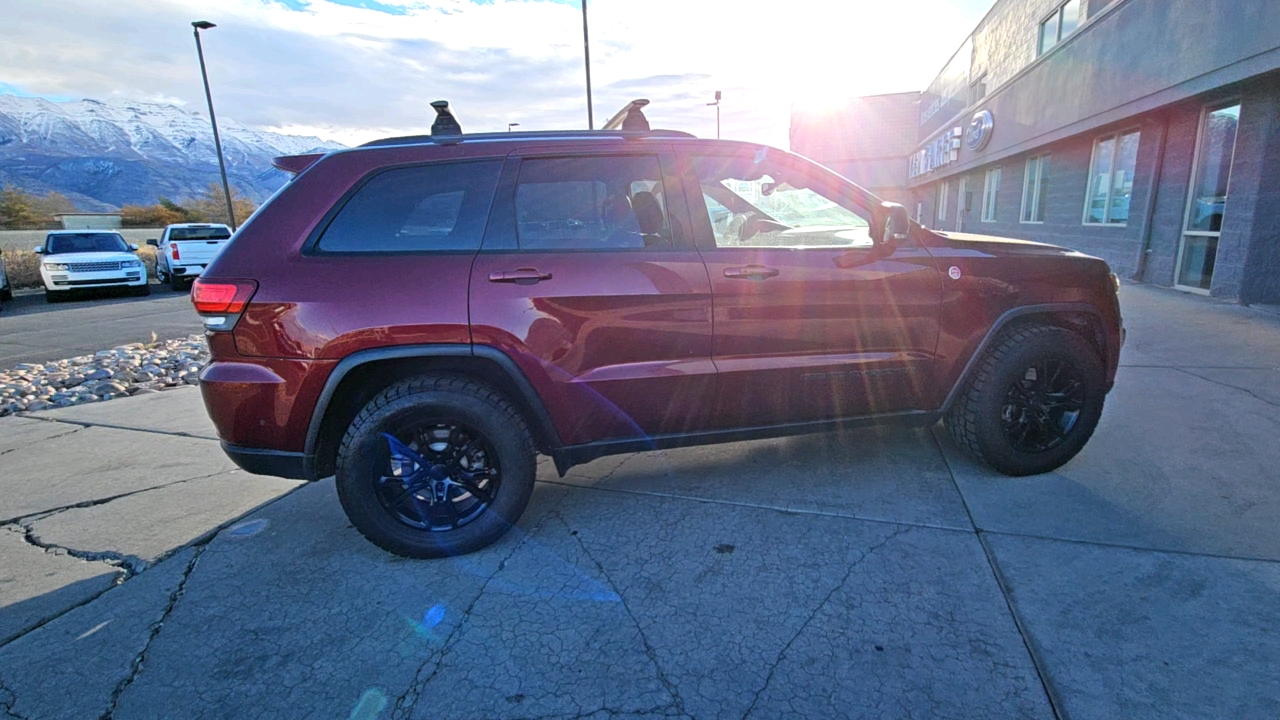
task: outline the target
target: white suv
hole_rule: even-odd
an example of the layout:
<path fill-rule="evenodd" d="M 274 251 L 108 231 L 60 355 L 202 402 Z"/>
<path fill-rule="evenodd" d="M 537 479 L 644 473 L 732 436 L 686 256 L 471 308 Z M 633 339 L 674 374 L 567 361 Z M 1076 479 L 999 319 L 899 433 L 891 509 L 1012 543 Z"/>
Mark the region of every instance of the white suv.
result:
<path fill-rule="evenodd" d="M 232 234 L 228 225 L 214 224 L 185 223 L 168 225 L 159 240 L 148 240 L 147 244 L 157 246 L 156 265 L 157 279 L 162 282 L 168 282 L 175 291 L 186 290 L 228 242 Z"/>
<path fill-rule="evenodd" d="M 44 284 L 46 302 L 57 302 L 67 298 L 74 289 L 124 287 L 139 295 L 150 294 L 147 274 L 144 264 L 136 255 L 137 245 L 127 244 L 119 233 L 111 231 L 79 230 L 50 231 L 43 246 L 38 246 L 33 250 L 41 256 L 40 273 Z"/>

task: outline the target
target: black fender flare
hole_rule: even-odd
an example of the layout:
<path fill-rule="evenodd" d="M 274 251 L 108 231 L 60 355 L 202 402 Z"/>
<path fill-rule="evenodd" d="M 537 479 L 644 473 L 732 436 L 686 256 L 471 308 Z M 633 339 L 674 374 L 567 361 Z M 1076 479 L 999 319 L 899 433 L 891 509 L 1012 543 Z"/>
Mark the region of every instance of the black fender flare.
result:
<path fill-rule="evenodd" d="M 531 415 L 530 420 L 541 426 L 534 429 L 535 434 L 541 433 L 553 449 L 562 446 L 557 432 L 543 401 L 519 366 L 504 352 L 491 346 L 456 343 L 443 343 L 424 345 L 405 345 L 361 350 L 344 357 L 330 373 L 314 406 L 306 437 L 303 456 L 304 474 L 311 479 L 316 479 L 316 457 L 321 429 L 331 401 L 342 381 L 349 373 L 360 366 L 377 361 L 422 358 L 452 358 L 475 357 L 493 362 L 509 380 L 520 397 L 513 399 L 522 404 Z"/>
<path fill-rule="evenodd" d="M 1104 316 L 1098 308 L 1090 303 L 1078 302 L 1037 304 L 1014 307 L 1001 314 L 993 323 L 975 350 L 968 359 L 962 371 L 949 392 L 940 410 L 944 414 L 948 411 L 956 397 L 976 370 L 979 360 L 1002 330 L 1018 318 L 1030 315 L 1045 315 L 1083 313 L 1093 317 L 1103 331 L 1101 339 L 1104 364 L 1110 364 L 1110 348 L 1105 344 L 1109 341 L 1106 332 L 1107 324 Z"/>

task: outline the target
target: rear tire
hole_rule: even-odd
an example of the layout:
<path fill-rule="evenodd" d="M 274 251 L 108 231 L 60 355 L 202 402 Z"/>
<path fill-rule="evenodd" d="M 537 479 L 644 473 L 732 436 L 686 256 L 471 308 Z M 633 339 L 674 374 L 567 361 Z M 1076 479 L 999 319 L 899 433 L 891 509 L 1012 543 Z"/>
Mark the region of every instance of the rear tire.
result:
<path fill-rule="evenodd" d="M 1084 447 L 1096 428 L 1105 401 L 1105 368 L 1097 350 L 1078 334 L 1055 326 L 1031 326 L 1011 329 L 1002 333 L 979 361 L 978 366 L 949 408 L 945 422 L 955 441 L 975 457 L 1005 475 L 1022 476 L 1049 472 L 1068 462 Z"/>
<path fill-rule="evenodd" d="M 339 447 L 336 465 L 336 483 L 339 499 L 350 521 L 365 538 L 391 553 L 411 558 L 436 558 L 469 553 L 495 542 L 517 522 L 531 497 L 536 469 L 536 451 L 528 428 L 519 410 L 492 388 L 464 377 L 443 375 L 411 378 L 393 384 L 368 403 L 350 425 Z"/>
<path fill-rule="evenodd" d="M 184 292 L 190 290 L 190 284 L 184 277 L 176 275 L 170 275 L 168 280 L 173 291 L 178 292 Z"/>

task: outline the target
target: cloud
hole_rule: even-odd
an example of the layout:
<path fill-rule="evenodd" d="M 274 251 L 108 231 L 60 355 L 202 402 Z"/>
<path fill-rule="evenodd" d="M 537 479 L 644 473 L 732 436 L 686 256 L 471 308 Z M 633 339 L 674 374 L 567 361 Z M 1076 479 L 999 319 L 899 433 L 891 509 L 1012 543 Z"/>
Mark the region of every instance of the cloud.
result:
<path fill-rule="evenodd" d="M 349 143 L 384 135 L 426 131 L 431 122 L 430 100 L 449 98 L 468 132 L 502 130 L 511 121 L 526 129 L 586 127 L 580 10 L 575 2 L 520 0 L 410 2 L 402 0 L 223 0 L 215 4 L 198 0 L 10 0 L 19 21 L 0 26 L 0 82 L 43 96 L 147 99 L 162 98 L 198 109 L 204 102 L 189 22 L 206 18 L 219 26 L 202 34 L 218 114 L 263 128 L 297 128 Z M 790 104 L 813 99 L 921 89 L 945 62 L 990 3 L 985 0 L 792 0 L 784 4 L 769 0 L 723 2 L 592 0 L 589 5 L 596 119 L 602 121 L 635 96 L 652 99 L 648 114 L 655 125 L 714 135 L 715 112 L 705 106 L 716 89 L 725 91 L 722 108 L 725 136 L 786 146 Z"/>

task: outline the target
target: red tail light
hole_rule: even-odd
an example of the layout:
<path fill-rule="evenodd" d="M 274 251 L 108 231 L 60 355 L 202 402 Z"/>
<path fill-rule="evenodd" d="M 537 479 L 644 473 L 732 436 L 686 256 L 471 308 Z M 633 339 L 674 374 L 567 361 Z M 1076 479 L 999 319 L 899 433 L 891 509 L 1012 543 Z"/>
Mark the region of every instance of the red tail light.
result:
<path fill-rule="evenodd" d="M 171 244 L 171 255 L 174 260 L 179 260 L 180 258 L 179 247 L 175 244 Z"/>
<path fill-rule="evenodd" d="M 218 315 L 239 314 L 243 311 L 256 291 L 257 283 L 252 280 L 207 280 L 198 277 L 192 286 L 191 299 L 198 314 Z"/>

